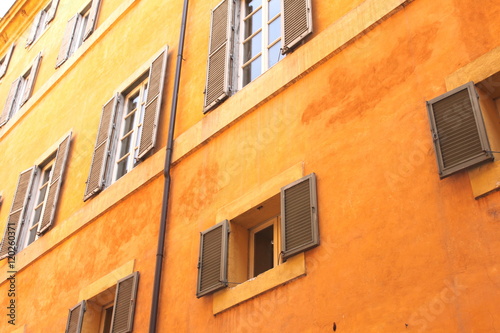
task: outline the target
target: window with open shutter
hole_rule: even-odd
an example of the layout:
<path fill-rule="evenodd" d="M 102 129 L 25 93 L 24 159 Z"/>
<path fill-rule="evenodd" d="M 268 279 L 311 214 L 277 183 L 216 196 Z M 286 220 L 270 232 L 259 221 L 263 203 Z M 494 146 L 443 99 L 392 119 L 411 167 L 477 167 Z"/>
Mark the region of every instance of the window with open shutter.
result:
<path fill-rule="evenodd" d="M 12 83 L 6 102 L 4 106 L 3 111 L 0 117 L 0 126 L 2 126 L 10 119 L 13 107 L 16 101 L 16 96 L 18 93 L 18 89 L 20 84 L 22 80 L 22 78 L 18 78 Z"/>
<path fill-rule="evenodd" d="M 317 206 L 316 183 L 316 175 L 313 173 L 286 186 L 281 189 L 281 228 L 282 230 L 281 239 L 283 258 L 285 259 L 319 245 L 319 236 Z"/>
<path fill-rule="evenodd" d="M 311 0 L 282 0 L 283 16 L 283 48 L 282 53 L 284 54 L 288 52 L 307 36 L 312 32 L 312 19 Z"/>
<path fill-rule="evenodd" d="M 454 173 L 464 169 L 484 162 L 493 160 L 485 128 L 476 90 L 473 81 L 466 84 L 442 95 L 427 102 L 427 106 L 438 165 L 440 178 L 446 177 Z"/>
<path fill-rule="evenodd" d="M 90 7 L 90 12 L 87 24 L 84 31 L 83 40 L 86 40 L 93 32 L 96 26 L 96 23 L 100 7 L 100 0 L 92 0 L 91 9 Z"/>
<path fill-rule="evenodd" d="M 132 332 L 133 327 L 134 315 L 136 300 L 138 282 L 139 276 L 139 272 L 134 272 L 134 273 L 118 281 L 117 285 L 110 332 L 113 333 L 127 333 Z"/>
<path fill-rule="evenodd" d="M 31 27 L 30 33 L 27 40 L 26 45 L 27 46 L 31 45 L 35 40 L 36 38 L 37 32 L 39 29 L 40 24 L 41 26 L 42 16 L 44 15 L 44 11 L 40 11 L 36 16 Z"/>
<path fill-rule="evenodd" d="M 56 13 L 59 2 L 59 0 L 52 0 L 50 7 L 47 13 L 46 23 L 45 23 L 46 25 L 51 22 L 54 18 Z"/>
<path fill-rule="evenodd" d="M 69 310 L 69 312 L 65 333 L 80 333 L 82 330 L 82 326 L 84 314 L 86 307 L 85 301 L 83 301 L 78 304 Z"/>
<path fill-rule="evenodd" d="M 56 68 L 62 65 L 68 58 L 70 54 L 71 47 L 73 39 L 75 38 L 75 34 L 76 28 L 80 19 L 80 14 L 76 14 L 68 21 L 62 42 L 57 59 L 56 64 Z"/>
<path fill-rule="evenodd" d="M 30 73 L 26 80 L 24 91 L 21 102 L 21 105 L 25 103 L 31 96 L 33 91 L 34 85 L 42 57 L 41 53 L 39 53 L 34 60 L 31 68 Z"/>
<path fill-rule="evenodd" d="M 20 227 L 24 217 L 25 211 L 29 198 L 30 191 L 35 173 L 35 168 L 33 167 L 21 173 L 19 178 L 17 187 L 5 230 L 3 239 L 0 248 L 0 259 L 6 258 L 9 252 L 10 242 L 11 241 L 17 242 Z"/>
<path fill-rule="evenodd" d="M 0 61 L 0 78 L 2 78 L 6 73 L 15 45 L 16 44 L 12 44 L 9 48 L 6 54 Z"/>
<path fill-rule="evenodd" d="M 231 83 L 231 61 L 233 33 L 233 20 L 234 14 L 233 5 L 233 1 L 228 0 L 224 0 L 212 11 L 210 33 L 209 54 L 208 58 L 207 71 L 205 94 L 204 112 L 206 112 L 229 96 Z"/>
<path fill-rule="evenodd" d="M 198 268 L 197 297 L 201 297 L 221 289 L 227 286 L 228 235 L 229 231 L 229 222 L 225 220 L 201 233 L 200 238 L 200 250 Z"/>

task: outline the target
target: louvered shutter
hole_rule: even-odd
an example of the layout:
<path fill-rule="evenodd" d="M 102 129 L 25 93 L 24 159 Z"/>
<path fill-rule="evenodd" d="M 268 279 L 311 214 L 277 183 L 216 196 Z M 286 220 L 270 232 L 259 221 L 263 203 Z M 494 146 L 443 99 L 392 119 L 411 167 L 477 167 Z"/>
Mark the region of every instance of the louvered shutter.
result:
<path fill-rule="evenodd" d="M 13 240 L 17 241 L 20 226 L 24 217 L 25 208 L 28 202 L 35 173 L 35 168 L 33 167 L 20 174 L 12 205 L 5 230 L 3 240 L 0 246 L 0 259 L 5 258 L 8 254 L 9 250 L 9 246 L 13 246 L 9 242 Z"/>
<path fill-rule="evenodd" d="M 309 34 L 312 32 L 312 19 L 311 0 L 282 0 L 282 5 L 283 15 L 282 26 L 283 46 L 282 53 L 286 54 Z"/>
<path fill-rule="evenodd" d="M 56 68 L 60 66 L 68 59 L 71 46 L 72 42 L 75 37 L 75 31 L 78 21 L 81 19 L 79 14 L 77 14 L 68 21 L 63 39 L 56 63 Z"/>
<path fill-rule="evenodd" d="M 92 3 L 89 15 L 87 24 L 85 30 L 83 40 L 85 41 L 93 32 L 95 28 L 100 6 L 100 0 L 93 0 Z"/>
<path fill-rule="evenodd" d="M 227 286 L 227 271 L 228 249 L 228 242 L 229 224 L 228 220 L 224 220 L 216 225 L 201 233 L 200 238 L 200 250 L 198 268 L 197 297 L 201 297 L 214 292 Z"/>
<path fill-rule="evenodd" d="M 36 33 L 41 22 L 40 23 L 42 16 L 42 11 L 37 14 L 31 27 L 30 33 L 27 40 L 26 45 L 27 46 L 31 45 L 34 41 L 36 36 Z"/>
<path fill-rule="evenodd" d="M 138 271 L 118 281 L 116 291 L 110 333 L 127 333 L 132 332 L 133 326 L 136 298 L 139 275 Z"/>
<path fill-rule="evenodd" d="M 8 50 L 4 58 L 4 60 L 1 66 L 0 67 L 0 78 L 2 78 L 5 74 L 7 70 L 12 54 L 15 46 L 15 44 L 12 44 Z"/>
<path fill-rule="evenodd" d="M 41 222 L 40 230 L 38 231 L 38 235 L 42 234 L 51 227 L 53 223 L 58 200 L 60 190 L 63 179 L 64 172 L 71 142 L 71 132 L 61 143 L 58 148 L 50 181 L 49 187 Z"/>
<path fill-rule="evenodd" d="M 41 53 L 39 53 L 36 58 L 35 58 L 32 66 L 30 72 L 30 74 L 27 80 L 24 91 L 24 94 L 21 101 L 21 105 L 23 105 L 31 96 L 33 91 L 34 85 L 38 71 L 42 57 Z"/>
<path fill-rule="evenodd" d="M 50 9 L 48 11 L 46 21 L 46 25 L 47 25 L 54 19 L 57 9 L 59 1 L 60 0 L 52 0 Z"/>
<path fill-rule="evenodd" d="M 484 162 L 493 160 L 478 100 L 478 96 L 473 81 L 442 95 L 427 102 L 427 106 L 438 164 L 440 178 L 446 177 L 454 173 L 464 169 Z"/>
<path fill-rule="evenodd" d="M 163 90 L 165 81 L 168 51 L 168 49 L 163 52 L 153 61 L 149 71 L 148 90 L 148 94 L 144 114 L 143 124 L 141 130 L 140 143 L 138 155 L 138 158 L 142 158 L 146 154 L 153 149 L 155 144 L 159 117 L 162 101 Z"/>
<path fill-rule="evenodd" d="M 69 312 L 65 333 L 80 333 L 82 329 L 83 317 L 86 310 L 86 306 L 85 301 L 83 301 L 78 304 L 69 310 Z"/>
<path fill-rule="evenodd" d="M 105 178 L 109 160 L 111 139 L 113 134 L 116 110 L 117 110 L 119 102 L 119 96 L 117 95 L 104 105 L 102 113 L 93 156 L 85 193 L 84 200 L 85 201 L 102 190 L 105 183 Z"/>
<path fill-rule="evenodd" d="M 316 182 L 316 175 L 313 173 L 286 186 L 281 189 L 281 239 L 283 258 L 286 259 L 296 254 L 307 250 L 319 245 L 319 235 L 317 209 Z"/>
<path fill-rule="evenodd" d="M 233 1 L 228 0 L 224 0 L 212 11 L 210 33 L 209 54 L 208 58 L 204 108 L 204 112 L 206 112 L 229 96 L 230 91 L 231 79 L 232 44 L 233 34 L 233 20 L 234 14 Z"/>
<path fill-rule="evenodd" d="M 0 117 L 0 126 L 3 126 L 10 118 L 12 109 L 15 102 L 16 97 L 21 79 L 22 78 L 17 78 L 12 84 L 2 113 Z"/>

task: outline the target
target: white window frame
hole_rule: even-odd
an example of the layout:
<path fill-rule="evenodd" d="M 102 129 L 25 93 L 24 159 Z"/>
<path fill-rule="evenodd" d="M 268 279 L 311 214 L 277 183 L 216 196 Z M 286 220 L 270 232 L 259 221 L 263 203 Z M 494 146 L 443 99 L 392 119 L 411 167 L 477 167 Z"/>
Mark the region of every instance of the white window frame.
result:
<path fill-rule="evenodd" d="M 21 108 L 24 103 L 23 98 L 24 97 L 27 86 L 27 84 L 31 75 L 33 75 L 32 70 L 33 70 L 33 66 L 32 65 L 19 79 L 19 81 L 14 99 L 11 110 L 10 111 L 9 119 L 13 117 Z"/>
<path fill-rule="evenodd" d="M 77 23 L 75 29 L 73 33 L 73 39 L 72 39 L 68 54 L 68 58 L 83 44 L 85 31 L 89 20 L 91 8 L 91 3 L 89 3 L 78 15 Z"/>

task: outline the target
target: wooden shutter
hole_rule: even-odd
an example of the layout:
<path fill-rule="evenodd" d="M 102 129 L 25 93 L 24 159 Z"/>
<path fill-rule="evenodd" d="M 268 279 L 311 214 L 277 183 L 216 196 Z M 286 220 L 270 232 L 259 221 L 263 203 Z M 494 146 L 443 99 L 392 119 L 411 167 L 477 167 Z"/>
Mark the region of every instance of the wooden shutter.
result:
<path fill-rule="evenodd" d="M 36 58 L 35 58 L 32 66 L 30 72 L 30 74 L 27 80 L 24 91 L 24 95 L 22 96 L 21 105 L 23 105 L 31 96 L 33 91 L 34 85 L 42 57 L 41 53 L 39 53 Z"/>
<path fill-rule="evenodd" d="M 282 53 L 286 54 L 309 34 L 312 32 L 312 19 L 311 0 L 282 0 L 282 7 L 283 13 L 282 26 L 283 46 Z"/>
<path fill-rule="evenodd" d="M 26 45 L 27 47 L 33 43 L 35 39 L 36 35 L 36 33 L 41 22 L 40 23 L 43 13 L 43 11 L 40 11 L 36 16 L 31 27 L 30 33 L 27 40 Z"/>
<path fill-rule="evenodd" d="M 114 129 L 116 111 L 119 104 L 119 96 L 117 95 L 106 103 L 103 107 L 100 124 L 97 135 L 96 142 L 90 170 L 85 193 L 84 200 L 85 201 L 102 190 L 105 183 L 105 179 L 110 153 L 111 140 Z"/>
<path fill-rule="evenodd" d="M 65 333 L 80 333 L 82 329 L 83 317 L 86 310 L 86 306 L 85 301 L 83 301 L 78 304 L 69 310 L 69 312 Z"/>
<path fill-rule="evenodd" d="M 140 143 L 138 155 L 138 158 L 142 158 L 146 154 L 153 149 L 155 144 L 158 124 L 158 120 L 161 108 L 163 91 L 165 82 L 168 50 L 167 48 L 152 62 L 149 73 L 148 88 L 148 94 L 144 114 L 143 125 L 141 129 Z"/>
<path fill-rule="evenodd" d="M 15 102 L 16 96 L 18 91 L 19 85 L 22 79 L 23 78 L 17 78 L 12 84 L 2 113 L 0 117 L 0 126 L 3 126 L 10 118 L 12 109 Z"/>
<path fill-rule="evenodd" d="M 17 241 L 19 232 L 20 226 L 24 217 L 24 211 L 29 199 L 29 194 L 30 194 L 34 176 L 36 172 L 34 166 L 20 174 L 11 209 L 9 215 L 7 225 L 5 229 L 3 240 L 0 246 L 0 259 L 7 257 L 9 250 L 9 246 L 13 246 L 8 241 Z"/>
<path fill-rule="evenodd" d="M 456 172 L 483 162 L 493 160 L 478 100 L 478 96 L 473 81 L 442 95 L 427 102 L 427 106 L 438 164 L 440 178 L 446 177 Z"/>
<path fill-rule="evenodd" d="M 233 1 L 229 0 L 224 0 L 218 6 L 213 9 L 211 17 L 209 52 L 207 69 L 204 109 L 205 113 L 230 95 L 231 73 L 233 22 L 234 12 L 233 5 Z"/>
<path fill-rule="evenodd" d="M 110 333 L 127 333 L 132 332 L 133 326 L 135 307 L 139 275 L 138 271 L 118 281 L 116 291 L 111 326 Z"/>
<path fill-rule="evenodd" d="M 85 41 L 93 32 L 95 28 L 100 6 L 100 0 L 93 0 L 91 6 L 87 24 L 85 30 L 83 40 Z"/>
<path fill-rule="evenodd" d="M 59 1 L 60 0 L 52 0 L 50 8 L 47 13 L 46 24 L 47 25 L 54 19 L 57 9 Z"/>
<path fill-rule="evenodd" d="M 283 258 L 286 259 L 296 254 L 307 250 L 319 245 L 319 236 L 317 210 L 316 181 L 316 175 L 313 173 L 286 186 L 281 189 L 281 239 Z"/>
<path fill-rule="evenodd" d="M 72 42 L 75 37 L 75 30 L 79 20 L 80 20 L 80 14 L 77 14 L 68 21 L 63 39 L 56 63 L 56 68 L 60 66 L 68 59 L 71 46 Z"/>
<path fill-rule="evenodd" d="M 198 268 L 197 297 L 201 297 L 214 292 L 227 286 L 227 271 L 228 249 L 228 242 L 229 224 L 228 220 L 225 220 L 201 233 L 200 238 L 200 250 Z"/>
<path fill-rule="evenodd" d="M 40 229 L 38 235 L 42 234 L 52 226 L 54 219 L 60 190 L 63 179 L 64 171 L 70 147 L 71 139 L 71 132 L 61 143 L 58 148 L 54 164 L 49 186 L 48 192 L 42 217 Z"/>
<path fill-rule="evenodd" d="M 12 44 L 8 50 L 4 58 L 4 60 L 1 66 L 0 67 L 0 78 L 2 78 L 5 74 L 7 70 L 12 54 L 15 46 L 15 44 Z"/>

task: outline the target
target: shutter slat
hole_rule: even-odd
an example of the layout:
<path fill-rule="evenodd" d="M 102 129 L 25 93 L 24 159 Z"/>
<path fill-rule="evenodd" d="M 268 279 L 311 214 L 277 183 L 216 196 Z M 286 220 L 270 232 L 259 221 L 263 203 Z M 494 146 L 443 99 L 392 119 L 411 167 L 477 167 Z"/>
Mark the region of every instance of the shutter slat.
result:
<path fill-rule="evenodd" d="M 310 0 L 282 0 L 283 18 L 283 48 L 282 53 L 285 54 L 291 50 L 295 46 L 309 34 L 312 32 L 312 13 Z"/>
<path fill-rule="evenodd" d="M 60 190 L 62 184 L 65 166 L 69 152 L 71 140 L 71 132 L 61 143 L 58 148 L 51 177 L 46 201 L 44 207 L 40 229 L 38 233 L 39 235 L 43 233 L 51 227 L 54 221 L 55 214 Z"/>
<path fill-rule="evenodd" d="M 88 20 L 84 34 L 83 40 L 85 41 L 93 32 L 95 28 L 100 6 L 100 0 L 93 0 L 89 14 Z"/>
<path fill-rule="evenodd" d="M 139 275 L 138 271 L 118 281 L 116 291 L 111 327 L 110 333 L 125 333 L 132 332 L 135 307 Z"/>
<path fill-rule="evenodd" d="M 24 95 L 22 99 L 21 105 L 25 103 L 31 97 L 38 72 L 38 71 L 42 57 L 41 53 L 40 52 L 34 60 L 31 68 L 29 77 L 24 90 Z"/>
<path fill-rule="evenodd" d="M 0 126 L 2 126 L 10 119 L 13 106 L 15 102 L 15 100 L 21 79 L 22 78 L 18 78 L 12 83 L 6 102 L 1 116 L 0 117 Z"/>
<path fill-rule="evenodd" d="M 82 302 L 78 304 L 69 310 L 68 320 L 66 326 L 65 333 L 80 333 L 82 329 L 83 317 L 86 307 L 85 301 L 82 301 Z"/>
<path fill-rule="evenodd" d="M 71 46 L 73 40 L 75 36 L 75 31 L 77 24 L 80 19 L 80 15 L 77 14 L 68 21 L 63 39 L 56 63 L 56 68 L 60 66 L 68 59 Z"/>
<path fill-rule="evenodd" d="M 216 291 L 227 286 L 227 272 L 228 238 L 229 222 L 225 220 L 201 233 L 200 238 L 200 254 L 198 272 L 197 297 L 201 297 L 208 294 Z"/>
<path fill-rule="evenodd" d="M 144 113 L 144 119 L 141 131 L 139 151 L 138 154 L 138 158 L 142 158 L 155 147 L 157 133 L 159 116 L 161 109 L 163 93 L 166 75 L 167 58 L 168 54 L 168 49 L 166 49 L 153 61 L 150 68 L 148 84 L 148 93 L 146 105 Z"/>

